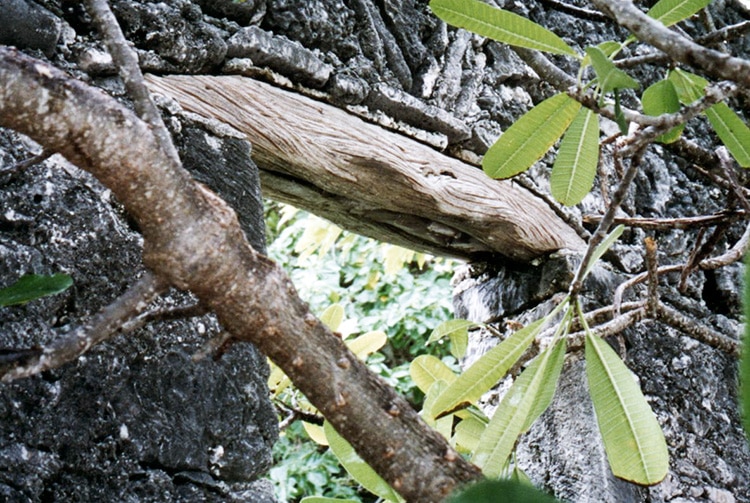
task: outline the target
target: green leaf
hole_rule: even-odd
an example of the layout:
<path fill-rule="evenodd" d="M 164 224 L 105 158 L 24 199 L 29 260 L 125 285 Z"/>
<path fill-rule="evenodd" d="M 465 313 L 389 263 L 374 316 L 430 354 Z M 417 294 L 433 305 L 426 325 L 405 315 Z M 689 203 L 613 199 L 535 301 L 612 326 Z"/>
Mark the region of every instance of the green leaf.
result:
<path fill-rule="evenodd" d="M 651 116 L 659 116 L 663 114 L 679 112 L 680 107 L 680 103 L 678 94 L 673 82 L 667 79 L 656 82 L 644 91 L 641 99 L 644 113 Z M 676 141 L 680 136 L 686 125 L 682 124 L 674 128 L 668 132 L 656 138 L 655 141 L 667 144 Z"/>
<path fill-rule="evenodd" d="M 342 322 L 344 317 L 344 308 L 339 304 L 332 304 L 326 308 L 324 312 L 320 316 L 320 321 L 324 323 L 331 331 L 337 331 Z"/>
<path fill-rule="evenodd" d="M 347 346 L 359 359 L 364 360 L 371 354 L 382 348 L 387 343 L 387 336 L 384 331 L 377 330 L 365 333 L 350 341 L 345 342 Z"/>
<path fill-rule="evenodd" d="M 306 497 L 301 500 L 300 499 L 300 503 L 359 503 L 359 500 L 347 499 L 332 498 L 317 496 L 309 496 L 311 497 Z"/>
<path fill-rule="evenodd" d="M 551 174 L 550 183 L 552 195 L 562 204 L 571 206 L 578 204 L 591 189 L 596 173 L 599 156 L 599 128 L 598 115 L 587 108 L 581 108 L 562 140 Z"/>
<path fill-rule="evenodd" d="M 639 83 L 623 71 L 616 67 L 600 48 L 593 46 L 586 47 L 586 54 L 590 57 L 592 66 L 593 67 L 598 79 L 599 86 L 603 94 L 613 91 L 615 89 L 636 89 L 640 87 Z"/>
<path fill-rule="evenodd" d="M 614 475 L 637 484 L 650 485 L 658 483 L 666 476 L 669 466 L 669 459 L 666 442 L 661 429 L 653 413 L 630 371 L 607 342 L 589 332 L 586 337 L 586 369 L 590 392 L 606 453 Z"/>
<path fill-rule="evenodd" d="M 518 360 L 530 345 L 541 329 L 546 319 L 538 320 L 515 332 L 502 342 L 483 355 L 472 365 L 451 382 L 444 392 L 436 399 L 432 410 L 437 415 L 449 410 L 462 403 L 474 403 L 486 392 L 496 384 Z"/>
<path fill-rule="evenodd" d="M 668 27 L 690 17 L 708 5 L 712 0 L 659 0 L 646 14 Z"/>
<path fill-rule="evenodd" d="M 470 321 L 461 319 L 452 319 L 444 322 L 438 325 L 432 332 L 427 342 L 427 344 L 437 341 L 447 336 L 451 343 L 451 354 L 458 359 L 464 356 L 468 343 L 468 329 L 478 325 Z"/>
<path fill-rule="evenodd" d="M 669 72 L 668 79 L 674 86 L 679 98 L 680 102 L 687 105 L 703 97 L 705 88 L 708 83 L 708 81 L 692 73 L 679 69 L 676 69 Z"/>
<path fill-rule="evenodd" d="M 736 113 L 723 103 L 719 103 L 706 110 L 705 114 L 720 139 L 741 167 L 745 168 L 750 167 L 750 129 Z M 689 104 L 703 97 L 705 88 L 709 82 L 696 74 L 677 69 L 670 72 L 668 79 L 673 83 L 681 102 L 685 104 Z"/>
<path fill-rule="evenodd" d="M 596 45 L 605 55 L 606 57 L 611 59 L 623 49 L 623 44 L 619 42 L 613 41 L 606 41 Z M 581 68 L 591 65 L 591 58 L 587 53 L 581 61 Z"/>
<path fill-rule="evenodd" d="M 533 487 L 533 484 L 527 474 L 519 467 L 517 463 L 514 463 L 513 469 L 508 480 L 514 481 L 525 484 L 529 486 Z"/>
<path fill-rule="evenodd" d="M 531 165 L 542 157 L 554 144 L 566 130 L 581 107 L 579 103 L 562 92 L 542 102 L 518 119 L 498 140 L 485 154 L 482 164 L 485 173 L 493 178 L 507 178 L 527 170 Z"/>
<path fill-rule="evenodd" d="M 63 292 L 73 284 L 72 278 L 66 274 L 41 275 L 28 274 L 23 276 L 13 284 L 0 290 L 0 307 L 22 304 L 43 297 Z"/>
<path fill-rule="evenodd" d="M 627 135 L 629 130 L 629 123 L 626 118 L 622 110 L 621 106 L 619 93 L 618 89 L 614 89 L 615 105 L 615 120 L 622 135 Z"/>
<path fill-rule="evenodd" d="M 458 423 L 455 429 L 455 433 L 453 438 L 453 442 L 457 451 L 464 454 L 473 452 L 477 447 L 482 434 L 486 427 L 485 423 L 474 417 L 468 417 Z"/>
<path fill-rule="evenodd" d="M 552 347 L 547 349 L 526 368 L 503 398 L 482 436 L 478 447 L 472 459 L 473 463 L 482 468 L 484 475 L 488 477 L 497 477 L 501 475 L 518 437 L 527 430 L 536 419 L 549 405 L 555 390 L 557 381 L 564 361 L 566 344 L 565 339 L 561 339 Z"/>
<path fill-rule="evenodd" d="M 468 329 L 477 325 L 476 323 L 463 319 L 452 319 L 441 323 L 432 331 L 427 343 L 428 344 L 435 342 L 447 336 L 450 338 L 457 333 L 462 333 L 468 335 Z"/>
<path fill-rule="evenodd" d="M 359 457 L 351 445 L 342 437 L 338 433 L 327 420 L 324 424 L 324 428 L 331 450 L 348 473 L 359 483 L 369 491 L 378 496 L 390 501 L 397 502 L 402 500 L 398 494 L 366 463 Z"/>
<path fill-rule="evenodd" d="M 436 357 L 429 355 L 420 355 L 411 362 L 409 369 L 410 374 L 414 382 L 422 392 L 427 393 L 432 385 L 438 380 L 442 380 L 448 383 L 452 383 L 456 378 L 455 373 L 444 363 Z"/>
<path fill-rule="evenodd" d="M 469 487 L 451 498 L 447 503 L 500 503 L 504 502 L 511 503 L 560 503 L 557 499 L 532 487 L 525 483 L 507 480 L 484 480 Z"/>
<path fill-rule="evenodd" d="M 718 103 L 705 111 L 711 125 L 720 139 L 741 167 L 746 168 L 750 168 L 750 129 L 735 112 L 728 107 L 725 103 Z"/>
<path fill-rule="evenodd" d="M 557 54 L 577 56 L 576 52 L 557 35 L 536 23 L 514 13 L 493 7 L 477 0 L 432 0 L 429 5 L 434 14 L 447 23 L 453 25 L 506 44 Z"/>
<path fill-rule="evenodd" d="M 591 271 L 597 262 L 616 241 L 621 236 L 625 229 L 624 225 L 619 225 L 611 231 L 597 247 L 592 254 L 588 264 L 581 279 L 582 282 Z"/>

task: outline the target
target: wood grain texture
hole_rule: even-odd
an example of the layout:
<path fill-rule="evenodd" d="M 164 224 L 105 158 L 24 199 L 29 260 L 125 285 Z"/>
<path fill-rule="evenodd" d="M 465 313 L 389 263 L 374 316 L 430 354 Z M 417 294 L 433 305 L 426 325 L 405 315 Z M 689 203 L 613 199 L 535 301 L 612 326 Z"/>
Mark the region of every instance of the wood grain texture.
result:
<path fill-rule="evenodd" d="M 222 121 L 244 133 L 253 146 L 253 159 L 261 170 L 262 187 L 266 196 L 307 209 L 355 232 L 430 253 L 468 259 L 491 254 L 524 262 L 559 249 L 580 249 L 584 244 L 576 233 L 541 200 L 513 182 L 491 180 L 479 169 L 442 154 L 425 145 L 372 124 L 333 106 L 242 76 L 147 76 L 152 91 L 175 98 L 185 110 Z"/>

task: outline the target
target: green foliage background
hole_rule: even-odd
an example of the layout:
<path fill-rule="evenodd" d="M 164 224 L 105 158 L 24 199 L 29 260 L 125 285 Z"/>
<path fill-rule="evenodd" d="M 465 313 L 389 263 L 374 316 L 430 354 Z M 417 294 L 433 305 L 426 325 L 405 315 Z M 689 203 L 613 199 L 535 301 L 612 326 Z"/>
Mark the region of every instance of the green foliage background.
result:
<path fill-rule="evenodd" d="M 339 304 L 345 309 L 345 319 L 338 331 L 356 334 L 382 329 L 389 337 L 385 348 L 369 357 L 367 364 L 419 408 L 424 397 L 409 376 L 408 364 L 418 354 L 436 355 L 455 368 L 457 363 L 449 354 L 447 341 L 426 345 L 431 332 L 439 324 L 451 318 L 452 311 L 450 282 L 454 263 L 446 259 L 426 257 L 341 230 L 320 218 L 269 201 L 266 211 L 268 254 L 287 271 L 302 297 L 309 303 L 313 313 L 319 315 L 332 304 Z M 296 502 L 302 497 L 315 495 L 351 499 L 364 502 L 377 501 L 372 495 L 358 490 L 357 484 L 347 476 L 332 453 L 311 441 L 298 423 L 283 432 L 274 450 L 275 466 L 269 474 L 280 502 Z"/>

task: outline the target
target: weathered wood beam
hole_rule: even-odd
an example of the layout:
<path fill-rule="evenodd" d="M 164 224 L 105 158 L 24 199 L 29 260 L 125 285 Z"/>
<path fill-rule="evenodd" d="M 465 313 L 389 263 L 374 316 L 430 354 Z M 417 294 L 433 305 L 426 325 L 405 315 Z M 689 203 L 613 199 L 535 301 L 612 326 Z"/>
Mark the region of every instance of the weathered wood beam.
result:
<path fill-rule="evenodd" d="M 384 129 L 333 106 L 242 76 L 147 76 L 151 90 L 173 98 L 186 110 L 227 123 L 245 134 L 253 146 L 253 159 L 260 168 L 264 193 L 270 197 L 309 210 L 355 232 L 430 253 L 468 259 L 489 254 L 496 254 L 516 261 L 527 261 L 558 249 L 579 249 L 584 245 L 578 235 L 541 200 L 522 187 L 510 181 L 491 180 L 480 170 L 404 136 Z"/>

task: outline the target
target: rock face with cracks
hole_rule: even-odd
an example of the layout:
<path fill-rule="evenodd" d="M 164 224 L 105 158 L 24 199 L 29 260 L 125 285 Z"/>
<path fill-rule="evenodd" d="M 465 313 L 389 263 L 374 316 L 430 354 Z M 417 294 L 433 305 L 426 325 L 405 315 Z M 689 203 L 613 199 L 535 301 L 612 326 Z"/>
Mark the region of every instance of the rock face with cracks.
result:
<path fill-rule="evenodd" d="M 216 326 L 209 316 L 198 320 L 162 322 L 112 340 L 62 369 L 2 387 L 0 438 L 0 495 L 10 501 L 118 499 L 124 501 L 272 501 L 270 488 L 256 480 L 270 465 L 269 447 L 276 435 L 275 419 L 266 397 L 264 360 L 250 345 L 236 345 L 218 361 L 192 362 L 191 356 Z M 550 89 L 508 48 L 447 27 L 430 15 L 425 1 L 370 0 L 152 1 L 115 0 L 113 6 L 145 69 L 158 73 L 241 73 L 302 91 L 439 148 L 481 155 L 513 120 L 547 95 Z M 640 488 L 614 478 L 607 468 L 585 386 L 580 355 L 570 356 L 553 406 L 519 446 L 519 461 L 533 481 L 564 499 L 577 502 L 710 501 L 750 501 L 750 454 L 739 427 L 735 404 L 735 360 L 659 323 L 643 323 L 614 341 L 637 376 L 667 436 L 672 462 L 667 480 L 651 488 Z M 0 182 L 0 284 L 7 284 L 25 272 L 72 274 L 77 284 L 64 294 L 0 311 L 0 342 L 9 349 L 46 343 L 117 296 L 140 271 L 140 237 L 114 200 L 92 179 L 56 157 Z M 0 42 L 44 56 L 73 74 L 123 96 L 110 62 L 97 41 L 79 2 L 67 0 L 9 0 L 0 13 Z M 456 315 L 496 323 L 531 320 L 570 279 L 574 262 L 561 255 L 535 265 L 490 260 L 468 266 L 457 276 Z M 163 104 L 174 116 L 167 121 L 187 167 L 233 204 L 254 246 L 262 246 L 257 176 L 248 162 L 249 145 L 234 133 Z M 672 217 L 722 210 L 725 193 L 715 190 L 707 197 L 706 180 L 686 166 L 684 159 L 657 146 L 647 157 L 625 211 L 638 216 Z M 692 274 L 684 294 L 666 285 L 663 300 L 687 315 L 733 337 L 738 333 L 740 266 Z M 626 275 L 644 270 L 639 247 L 645 232 L 634 229 L 616 247 L 609 266 L 588 285 L 584 296 L 591 307 L 611 302 L 612 288 Z M 589 32 L 592 44 L 623 34 L 611 22 L 581 18 L 528 3 L 512 5 L 570 41 Z M 12 132 L 2 132 L 0 160 L 4 168 L 37 152 L 37 147 Z M 675 229 L 659 236 L 660 251 L 677 261 L 689 253 L 697 234 Z M 715 19 L 730 25 L 742 16 L 731 2 L 718 2 L 711 12 Z M 602 199 L 598 189 L 578 207 L 582 213 L 599 213 Z M 472 341 L 472 358 L 497 341 L 478 332 Z M 740 232 L 732 226 L 718 247 L 734 244 Z M 544 189 L 545 168 L 532 172 Z M 187 302 L 183 295 L 173 295 L 165 304 Z M 703 125 L 694 130 L 699 138 L 708 138 Z"/>

